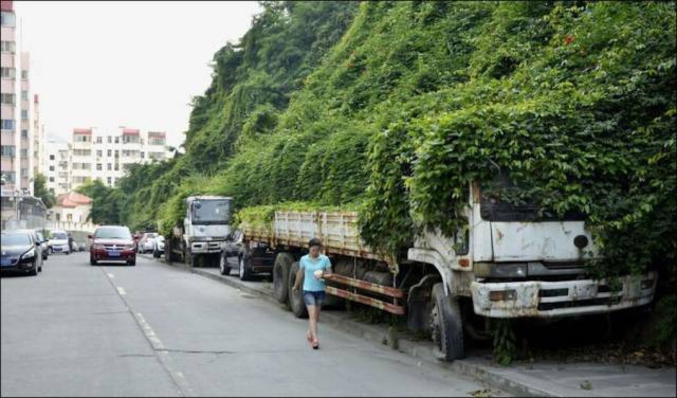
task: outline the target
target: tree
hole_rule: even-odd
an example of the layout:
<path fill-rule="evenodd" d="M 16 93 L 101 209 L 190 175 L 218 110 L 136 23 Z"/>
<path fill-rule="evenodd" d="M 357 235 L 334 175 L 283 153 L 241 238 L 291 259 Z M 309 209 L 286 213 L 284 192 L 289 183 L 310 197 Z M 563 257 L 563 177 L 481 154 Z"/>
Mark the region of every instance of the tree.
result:
<path fill-rule="evenodd" d="M 37 173 L 34 180 L 34 196 L 41 198 L 46 207 L 49 208 L 53 207 L 56 202 L 56 200 L 53 193 L 47 189 L 46 184 L 47 179 L 43 174 Z"/>
<path fill-rule="evenodd" d="M 120 215 L 121 201 L 122 199 L 120 193 L 112 188 L 106 186 L 98 179 L 78 187 L 76 191 L 91 198 L 92 200 L 92 207 L 88 219 L 97 224 L 121 224 Z"/>

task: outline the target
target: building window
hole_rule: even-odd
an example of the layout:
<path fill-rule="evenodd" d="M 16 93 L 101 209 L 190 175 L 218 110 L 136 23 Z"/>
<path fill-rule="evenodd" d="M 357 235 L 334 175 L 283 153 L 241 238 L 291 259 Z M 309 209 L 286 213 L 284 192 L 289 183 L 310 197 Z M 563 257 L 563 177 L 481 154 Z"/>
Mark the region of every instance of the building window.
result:
<path fill-rule="evenodd" d="M 21 93 L 22 101 L 28 101 L 28 91 L 24 90 L 22 90 Z"/>
<path fill-rule="evenodd" d="M 1 41 L 1 51 L 4 52 L 12 53 L 12 54 L 16 52 L 16 48 L 15 43 L 14 41 Z"/>
<path fill-rule="evenodd" d="M 49 159 L 51 160 L 55 160 L 55 155 L 51 154 L 53 155 L 49 155 Z"/>
<path fill-rule="evenodd" d="M 98 136 L 96 140 L 96 143 L 101 144 L 102 142 L 102 137 Z"/>
<path fill-rule="evenodd" d="M 55 167 L 53 166 L 49 166 L 49 171 L 55 171 Z"/>
<path fill-rule="evenodd" d="M 2 104 L 11 105 L 15 105 L 15 94 L 7 93 L 2 93 L 0 97 L 1 102 Z"/>
<path fill-rule="evenodd" d="M 10 130 L 14 131 L 15 129 L 15 120 L 11 119 L 2 119 L 1 122 L 1 126 L 2 130 Z"/>
<path fill-rule="evenodd" d="M 112 177 L 107 177 L 107 184 L 110 186 L 112 186 Z"/>
<path fill-rule="evenodd" d="M 119 143 L 119 137 L 116 136 L 114 140 L 114 141 L 116 144 Z"/>
<path fill-rule="evenodd" d="M 60 213 L 56 213 L 56 221 L 59 222 L 60 222 Z"/>
<path fill-rule="evenodd" d="M 112 156 L 112 151 L 113 150 L 109 149 L 107 151 L 107 156 L 110 157 Z"/>
<path fill-rule="evenodd" d="M 16 69 L 14 68 L 8 67 L 10 68 L 4 67 L 0 67 L 0 74 L 2 78 L 9 78 L 14 79 L 16 76 Z"/>
<path fill-rule="evenodd" d="M 114 154 L 116 155 L 113 157 L 118 158 L 119 158 L 119 150 L 115 150 Z"/>
<path fill-rule="evenodd" d="M 114 170 L 117 171 L 119 170 L 119 165 L 120 164 L 116 163 L 115 164 Z"/>
<path fill-rule="evenodd" d="M 101 171 L 102 169 L 102 165 L 101 163 L 97 163 L 96 168 L 97 170 Z"/>
<path fill-rule="evenodd" d="M 15 120 L 11 119 L 2 119 L 1 122 L 1 129 L 4 130 L 10 130 L 14 131 L 15 129 Z"/>
<path fill-rule="evenodd" d="M 21 132 L 21 137 L 24 138 L 28 138 L 28 130 L 24 129 L 22 129 Z"/>
<path fill-rule="evenodd" d="M 2 145 L 1 147 L 0 145 L 1 154 L 2 156 L 7 157 L 14 157 L 15 155 L 15 146 L 8 146 Z"/>
<path fill-rule="evenodd" d="M 28 78 L 28 70 L 22 70 L 21 73 L 21 79 L 23 80 L 27 80 Z"/>
<path fill-rule="evenodd" d="M 24 120 L 28 119 L 28 110 L 22 110 L 21 112 L 21 116 L 22 120 Z"/>
<path fill-rule="evenodd" d="M 2 11 L 1 13 L 0 22 L 1 26 L 12 27 L 14 27 L 16 23 L 15 18 L 15 13 L 11 12 Z"/>
<path fill-rule="evenodd" d="M 103 156 L 103 151 L 101 150 L 97 150 L 96 153 L 99 158 Z M 100 138 L 102 137 L 97 137 Z"/>
<path fill-rule="evenodd" d="M 87 135 L 74 135 L 74 141 L 77 142 L 91 142 L 91 137 Z"/>
<path fill-rule="evenodd" d="M 21 177 L 28 177 L 28 168 L 22 168 L 21 171 Z"/>
<path fill-rule="evenodd" d="M 55 182 L 55 178 L 53 177 L 49 177 L 49 182 Z M 53 190 L 52 188 L 51 190 Z"/>
<path fill-rule="evenodd" d="M 72 153 L 76 156 L 91 156 L 91 150 L 89 149 L 74 149 Z"/>
<path fill-rule="evenodd" d="M 112 165 L 113 164 L 109 163 L 107 165 L 107 170 L 111 171 L 112 169 Z"/>
<path fill-rule="evenodd" d="M 110 136 L 107 137 L 107 142 L 110 143 L 112 143 L 112 137 Z"/>
<path fill-rule="evenodd" d="M 23 159 L 29 158 L 28 157 L 28 149 L 21 149 L 20 153 L 20 157 Z"/>

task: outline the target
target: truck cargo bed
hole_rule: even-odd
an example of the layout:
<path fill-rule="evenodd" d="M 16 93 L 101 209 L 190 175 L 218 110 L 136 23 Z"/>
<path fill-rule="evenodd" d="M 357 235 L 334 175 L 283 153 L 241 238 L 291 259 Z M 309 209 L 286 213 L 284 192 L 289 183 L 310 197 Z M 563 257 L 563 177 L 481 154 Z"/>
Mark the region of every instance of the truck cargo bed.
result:
<path fill-rule="evenodd" d="M 246 239 L 263 241 L 267 242 L 273 247 L 280 246 L 307 247 L 309 240 L 315 237 L 321 239 L 327 254 L 340 254 L 363 258 L 385 261 L 384 257 L 373 251 L 363 243 L 359 235 L 356 212 L 316 212 L 276 211 L 272 224 L 263 229 L 260 225 L 258 228 L 243 222 L 242 229 Z"/>

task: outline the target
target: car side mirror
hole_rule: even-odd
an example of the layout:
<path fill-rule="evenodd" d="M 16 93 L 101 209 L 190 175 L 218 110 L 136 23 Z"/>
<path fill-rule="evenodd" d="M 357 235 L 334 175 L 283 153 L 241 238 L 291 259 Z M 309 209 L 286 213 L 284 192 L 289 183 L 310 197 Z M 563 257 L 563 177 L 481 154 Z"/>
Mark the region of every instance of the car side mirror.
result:
<path fill-rule="evenodd" d="M 36 241 L 35 246 L 38 246 L 38 248 L 41 244 L 41 242 L 37 242 Z"/>

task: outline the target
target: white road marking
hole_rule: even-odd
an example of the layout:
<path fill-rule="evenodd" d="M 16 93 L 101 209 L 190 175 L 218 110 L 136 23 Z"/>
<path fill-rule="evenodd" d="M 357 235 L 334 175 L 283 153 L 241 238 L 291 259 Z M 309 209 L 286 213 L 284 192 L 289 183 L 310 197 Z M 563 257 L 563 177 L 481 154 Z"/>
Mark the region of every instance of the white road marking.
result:
<path fill-rule="evenodd" d="M 108 277 L 110 278 L 114 278 L 114 275 L 111 273 L 107 273 Z"/>
<path fill-rule="evenodd" d="M 119 287 L 117 287 L 117 289 L 120 295 L 126 295 L 126 293 L 124 289 L 125 288 Z"/>
<path fill-rule="evenodd" d="M 162 351 L 165 350 L 163 345 L 159 338 L 150 326 L 146 321 L 142 314 L 137 311 L 134 315 L 138 322 L 141 326 L 144 333 L 148 339 L 151 343 L 154 349 L 158 351 Z"/>

